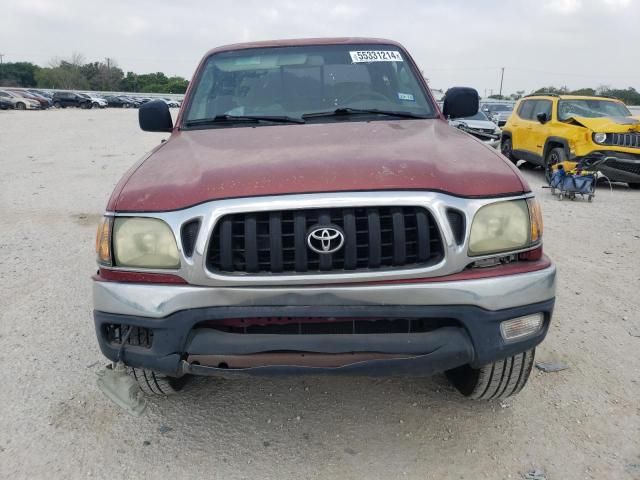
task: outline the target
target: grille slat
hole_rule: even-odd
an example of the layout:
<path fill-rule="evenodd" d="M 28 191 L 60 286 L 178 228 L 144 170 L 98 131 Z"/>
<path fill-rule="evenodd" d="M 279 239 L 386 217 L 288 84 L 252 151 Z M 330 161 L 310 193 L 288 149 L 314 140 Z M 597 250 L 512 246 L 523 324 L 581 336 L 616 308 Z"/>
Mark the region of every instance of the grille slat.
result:
<path fill-rule="evenodd" d="M 405 218 L 402 209 L 398 207 L 394 207 L 392 210 L 393 232 L 393 266 L 399 266 L 404 264 L 406 259 L 406 247 L 407 249 L 405 226 Z"/>
<path fill-rule="evenodd" d="M 604 145 L 616 146 L 632 148 L 640 148 L 640 133 L 634 133 L 611 133 L 607 134 L 607 138 L 603 144 Z"/>
<path fill-rule="evenodd" d="M 283 270 L 282 241 L 281 220 L 281 212 L 278 211 L 274 212 L 270 212 L 269 223 L 269 231 L 270 247 L 269 251 L 271 267 L 271 271 L 275 273 L 281 273 Z"/>
<path fill-rule="evenodd" d="M 425 267 L 439 262 L 444 257 L 444 248 L 439 229 L 429 211 L 421 207 L 350 207 L 342 208 L 291 210 L 230 214 L 221 218 L 214 228 L 207 253 L 207 269 L 225 274 L 256 274 L 260 275 L 335 272 L 350 272 L 365 270 Z M 310 249 L 307 243 L 307 236 L 312 228 L 323 225 L 339 227 L 344 232 L 344 246 L 332 254 L 318 253 Z"/>
<path fill-rule="evenodd" d="M 367 211 L 367 217 L 369 233 L 369 256 L 368 263 L 370 268 L 376 268 L 380 267 L 381 261 L 381 237 L 380 216 L 377 210 L 378 209 L 370 208 Z"/>
<path fill-rule="evenodd" d="M 250 273 L 257 273 L 259 270 L 258 251 L 257 242 L 257 229 L 256 214 L 250 214 L 245 217 L 244 230 L 245 255 L 246 271 Z"/>
<path fill-rule="evenodd" d="M 347 270 L 354 270 L 357 266 L 357 239 L 356 218 L 353 209 L 345 209 L 343 212 L 343 221 L 345 237 L 344 254 L 344 268 Z"/>
<path fill-rule="evenodd" d="M 224 218 L 221 223 L 220 232 L 220 265 L 222 270 L 231 270 L 233 267 L 233 249 L 232 226 L 232 222 L 230 218 Z"/>

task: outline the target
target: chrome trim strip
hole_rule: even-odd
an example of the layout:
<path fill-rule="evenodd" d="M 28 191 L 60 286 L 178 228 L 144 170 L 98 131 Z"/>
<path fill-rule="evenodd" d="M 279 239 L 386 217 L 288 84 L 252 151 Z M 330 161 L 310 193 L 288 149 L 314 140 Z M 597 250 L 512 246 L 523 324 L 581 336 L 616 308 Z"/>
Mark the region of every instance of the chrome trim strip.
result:
<path fill-rule="evenodd" d="M 542 270 L 521 274 L 470 280 L 422 283 L 397 283 L 385 285 L 356 286 L 270 287 L 207 287 L 93 281 L 94 309 L 102 312 L 160 318 L 184 309 L 223 306 L 312 306 L 321 305 L 336 306 L 359 305 L 473 305 L 490 310 L 499 310 L 546 301 L 555 296 L 556 267 L 552 266 Z"/>
<path fill-rule="evenodd" d="M 468 239 L 473 218 L 478 209 L 490 203 L 524 199 L 534 197 L 532 193 L 511 197 L 484 199 L 461 198 L 437 192 L 393 191 L 377 192 L 345 192 L 257 197 L 212 201 L 179 211 L 143 213 L 127 213 L 107 212 L 106 215 L 128 217 L 132 216 L 158 218 L 169 224 L 175 236 L 182 264 L 178 270 L 128 268 L 116 267 L 112 270 L 177 274 L 192 285 L 213 286 L 282 285 L 314 285 L 340 282 L 344 283 L 442 276 L 460 272 L 471 262 L 497 256 L 496 254 L 473 257 L 468 256 Z M 438 226 L 443 237 L 444 257 L 439 263 L 424 268 L 377 270 L 372 272 L 289 274 L 260 275 L 242 274 L 223 275 L 207 270 L 205 258 L 211 234 L 216 223 L 222 216 L 235 213 L 320 208 L 343 208 L 365 206 L 414 206 L 423 207 L 430 211 Z M 192 258 L 185 257 L 179 233 L 183 224 L 200 217 L 201 223 Z M 457 245 L 446 214 L 448 208 L 455 208 L 464 214 L 466 228 L 464 245 Z M 518 251 L 531 250 L 527 248 Z"/>

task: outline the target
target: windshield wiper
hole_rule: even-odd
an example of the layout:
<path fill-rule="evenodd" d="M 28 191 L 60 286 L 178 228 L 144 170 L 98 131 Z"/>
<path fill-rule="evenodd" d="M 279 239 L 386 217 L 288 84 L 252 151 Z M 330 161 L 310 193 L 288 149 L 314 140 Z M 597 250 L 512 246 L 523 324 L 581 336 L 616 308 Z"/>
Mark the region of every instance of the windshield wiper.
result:
<path fill-rule="evenodd" d="M 244 122 L 259 122 L 282 123 L 289 123 L 302 124 L 306 122 L 303 119 L 286 116 L 270 116 L 248 115 L 236 115 L 225 114 L 221 115 L 216 115 L 215 117 L 190 120 L 185 122 L 185 126 L 191 126 L 208 125 L 221 123 Z"/>
<path fill-rule="evenodd" d="M 369 114 L 392 116 L 403 118 L 410 118 L 425 119 L 430 117 L 405 111 L 398 111 L 375 109 L 363 109 L 347 107 L 341 107 L 331 111 L 309 113 L 301 115 L 303 119 L 324 117 Z"/>

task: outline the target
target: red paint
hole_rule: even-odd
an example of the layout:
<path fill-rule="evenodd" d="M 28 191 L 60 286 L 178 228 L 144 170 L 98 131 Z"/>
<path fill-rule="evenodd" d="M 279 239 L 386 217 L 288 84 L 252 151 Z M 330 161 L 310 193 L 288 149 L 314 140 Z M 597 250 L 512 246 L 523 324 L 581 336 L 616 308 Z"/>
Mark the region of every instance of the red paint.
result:
<path fill-rule="evenodd" d="M 530 190 L 514 166 L 497 153 L 472 137 L 448 126 L 440 115 L 441 119 L 361 122 L 312 123 L 304 125 L 287 125 L 196 130 L 180 130 L 176 127 L 168 140 L 131 168 L 115 188 L 107 207 L 109 211 L 145 212 L 176 210 L 211 200 L 256 196 L 327 192 L 399 190 L 436 190 L 466 197 L 488 197 L 522 193 Z M 400 49 L 408 62 L 416 63 L 401 45 L 391 40 L 359 38 L 286 40 L 229 45 L 211 50 L 202 60 L 186 95 L 183 105 L 188 105 L 191 95 L 191 87 L 196 84 L 207 58 L 211 55 L 225 51 L 264 47 L 368 43 L 393 45 Z M 183 110 L 181 110 L 175 125 L 181 125 Z"/>
<path fill-rule="evenodd" d="M 98 274 L 93 276 L 94 281 L 113 281 L 120 282 L 143 283 L 179 284 L 188 284 L 183 278 L 176 275 L 140 272 L 120 271 L 112 270 L 101 268 Z"/>
<path fill-rule="evenodd" d="M 337 123 L 208 129 L 176 132 L 146 159 L 133 168 L 116 189 L 108 207 L 109 211 L 159 211 L 180 209 L 211 200 L 264 195 L 350 191 L 409 190 L 439 190 L 462 196 L 480 197 L 522 193 L 530 189 L 506 160 L 468 135 L 436 119 Z"/>
<path fill-rule="evenodd" d="M 522 253 L 519 254 L 519 259 L 525 261 L 533 261 L 540 260 L 543 256 L 543 250 L 542 246 L 539 246 L 539 247 L 529 251 Z"/>
<path fill-rule="evenodd" d="M 410 279 L 388 280 L 360 283 L 338 283 L 315 285 L 319 287 L 330 287 L 338 285 L 354 286 L 411 283 L 429 283 L 461 281 L 497 277 L 526 273 L 545 269 L 552 265 L 551 260 L 544 254 L 539 260 L 529 261 L 521 261 L 494 267 L 470 269 L 462 272 L 450 275 L 437 277 Z M 110 281 L 142 283 L 187 284 L 184 279 L 176 275 L 151 273 L 110 270 L 103 268 L 92 278 L 96 281 Z"/>
<path fill-rule="evenodd" d="M 468 269 L 462 272 L 446 276 L 411 279 L 387 280 L 354 284 L 341 284 L 347 286 L 392 284 L 413 283 L 430 283 L 460 281 L 501 277 L 538 271 L 550 267 L 552 264 L 551 260 L 545 255 L 541 255 L 541 259 L 534 261 L 523 261 L 515 262 L 494 267 Z"/>

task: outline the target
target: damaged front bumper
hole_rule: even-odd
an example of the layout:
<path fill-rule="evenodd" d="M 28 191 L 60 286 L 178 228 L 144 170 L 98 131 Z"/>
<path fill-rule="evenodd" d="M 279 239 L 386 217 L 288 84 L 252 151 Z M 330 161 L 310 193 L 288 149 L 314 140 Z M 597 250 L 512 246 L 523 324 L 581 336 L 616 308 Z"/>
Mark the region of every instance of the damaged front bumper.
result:
<path fill-rule="evenodd" d="M 469 363 L 476 367 L 532 348 L 543 340 L 549 326 L 555 299 L 555 266 L 549 265 L 542 269 L 521 274 L 466 280 L 398 283 L 358 286 L 228 288 L 94 282 L 94 319 L 100 347 L 104 355 L 114 361 L 117 357 L 123 328 L 136 327 L 124 349 L 123 358 L 128 365 L 145 368 L 176 376 L 187 374 L 214 375 L 293 373 L 344 373 L 378 375 L 429 375 Z M 518 341 L 508 343 L 501 335 L 500 324 L 506 320 L 540 314 L 544 319 L 538 331 Z M 282 328 L 258 330 L 236 328 L 244 321 L 270 327 L 272 322 Z M 329 328 L 353 324 L 353 331 L 336 334 Z M 393 325 L 393 330 L 379 330 L 382 324 Z M 396 321 L 409 327 L 400 333 Z M 307 331 L 311 325 L 321 330 Z"/>

